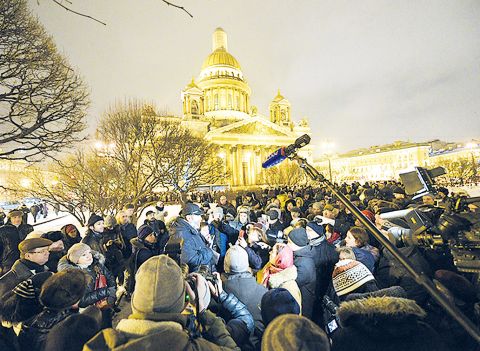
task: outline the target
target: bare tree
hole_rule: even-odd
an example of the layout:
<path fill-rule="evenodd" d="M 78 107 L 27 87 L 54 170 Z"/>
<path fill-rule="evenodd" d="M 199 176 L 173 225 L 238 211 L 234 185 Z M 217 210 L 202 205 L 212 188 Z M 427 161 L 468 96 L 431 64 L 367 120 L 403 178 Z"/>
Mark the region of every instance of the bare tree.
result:
<path fill-rule="evenodd" d="M 25 0 L 2 0 L 0 6 L 0 159 L 37 161 L 53 155 L 57 152 L 71 146 L 76 142 L 82 140 L 81 132 L 85 129 L 84 118 L 88 104 L 88 93 L 82 81 L 69 66 L 65 59 L 57 51 L 55 45 L 39 23 L 29 12 Z"/>
<path fill-rule="evenodd" d="M 445 169 L 446 173 L 443 177 L 449 182 L 453 184 L 464 185 L 464 184 L 476 181 L 477 175 L 477 165 L 474 157 L 472 156 L 471 158 L 465 157 L 460 158 L 456 160 L 451 160 L 447 159 L 438 161 L 433 166 L 439 166 Z"/>
<path fill-rule="evenodd" d="M 263 173 L 264 183 L 272 186 L 275 185 L 284 185 L 286 186 L 303 185 L 307 184 L 308 181 L 306 175 L 296 162 L 287 159 L 279 165 L 265 170 Z"/>

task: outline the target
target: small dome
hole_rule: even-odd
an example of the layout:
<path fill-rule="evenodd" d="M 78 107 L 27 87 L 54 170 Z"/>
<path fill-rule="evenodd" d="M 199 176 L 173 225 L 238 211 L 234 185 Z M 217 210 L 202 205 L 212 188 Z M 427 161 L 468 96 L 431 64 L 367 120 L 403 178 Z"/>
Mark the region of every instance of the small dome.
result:
<path fill-rule="evenodd" d="M 204 61 L 202 66 L 202 70 L 208 67 L 212 66 L 221 65 L 225 65 L 233 67 L 239 70 L 241 69 L 238 61 L 229 53 L 223 48 L 218 48 L 207 57 Z"/>

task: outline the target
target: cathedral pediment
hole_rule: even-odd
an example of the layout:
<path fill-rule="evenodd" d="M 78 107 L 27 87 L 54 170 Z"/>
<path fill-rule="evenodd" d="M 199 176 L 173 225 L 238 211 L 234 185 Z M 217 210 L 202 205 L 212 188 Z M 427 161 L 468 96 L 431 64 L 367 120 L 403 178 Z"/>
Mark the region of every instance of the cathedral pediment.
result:
<path fill-rule="evenodd" d="M 257 116 L 245 120 L 239 121 L 217 129 L 212 130 L 208 133 L 208 137 L 234 135 L 248 135 L 249 137 L 258 136 L 290 137 L 295 137 L 295 134 L 288 128 L 277 125 L 261 117 Z"/>

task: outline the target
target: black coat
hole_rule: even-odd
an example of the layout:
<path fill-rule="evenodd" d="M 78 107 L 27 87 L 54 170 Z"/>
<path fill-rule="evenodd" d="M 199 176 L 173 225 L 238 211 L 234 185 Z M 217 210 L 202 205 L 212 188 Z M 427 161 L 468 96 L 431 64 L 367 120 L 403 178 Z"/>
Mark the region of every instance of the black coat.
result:
<path fill-rule="evenodd" d="M 16 260 L 19 259 L 20 254 L 18 249 L 18 245 L 20 242 L 20 238 L 19 231 L 17 227 L 11 224 L 6 224 L 0 228 L 0 275 L 4 274 L 10 270 Z"/>
<path fill-rule="evenodd" d="M 315 239 L 310 242 L 314 253 L 314 259 L 316 270 L 316 287 L 315 294 L 318 300 L 321 300 L 327 291 L 328 287 L 332 280 L 332 275 L 335 264 L 339 261 L 339 256 L 335 249 L 333 245 L 327 242 L 324 237 L 320 237 Z"/>
<path fill-rule="evenodd" d="M 10 270 L 0 278 L 0 299 L 8 291 L 13 289 L 16 285 L 25 280 L 33 276 L 34 274 L 31 269 L 33 268 L 37 273 L 47 270 L 47 266 L 40 266 L 33 263 L 26 262 L 20 259 L 15 262 Z M 31 267 L 27 266 L 28 263 Z"/>
<path fill-rule="evenodd" d="M 269 225 L 269 227 L 266 232 L 266 235 L 268 240 L 268 244 L 272 246 L 279 241 L 278 240 L 278 232 L 280 231 L 284 231 L 286 227 L 280 220 L 278 220 L 274 223 Z M 279 240 L 283 242 L 283 239 Z"/>
<path fill-rule="evenodd" d="M 43 351 L 48 332 L 52 329 L 51 328 L 63 320 L 74 312 L 71 309 L 58 311 L 48 309 L 44 309 L 41 313 L 33 317 L 29 320 L 23 323 L 18 338 L 21 351 Z"/>
<path fill-rule="evenodd" d="M 297 276 L 296 281 L 302 296 L 302 314 L 306 317 L 311 319 L 312 317 L 313 307 L 315 299 L 316 279 L 316 272 L 314 256 L 315 256 L 315 252 L 311 246 L 307 246 L 297 251 L 294 251 L 294 264 L 297 268 Z"/>
<path fill-rule="evenodd" d="M 58 271 L 69 269 L 82 269 L 87 275 L 87 285 L 85 293 L 79 304 L 79 307 L 84 308 L 97 302 L 103 299 L 108 298 L 114 301 L 115 299 L 115 293 L 109 294 L 108 288 L 116 287 L 115 279 L 110 271 L 106 269 L 103 263 L 105 258 L 100 254 L 92 251 L 94 258 L 93 263 L 88 267 L 84 269 L 81 268 L 77 265 L 69 261 L 65 255 L 58 263 Z M 97 272 L 98 272 L 106 276 L 108 287 L 95 289 L 95 283 L 97 276 Z"/>

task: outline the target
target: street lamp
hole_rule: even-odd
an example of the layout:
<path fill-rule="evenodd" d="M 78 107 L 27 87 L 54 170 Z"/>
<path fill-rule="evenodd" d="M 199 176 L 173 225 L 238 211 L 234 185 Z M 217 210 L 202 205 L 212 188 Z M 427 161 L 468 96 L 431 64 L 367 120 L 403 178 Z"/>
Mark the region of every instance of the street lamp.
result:
<path fill-rule="evenodd" d="M 328 163 L 329 178 L 331 182 L 333 181 L 332 172 L 331 161 L 331 157 L 333 153 L 333 149 L 335 145 L 335 144 L 327 139 L 323 143 L 322 141 L 321 148 L 322 152 L 327 159 Z"/>

